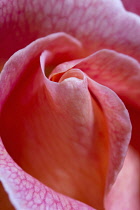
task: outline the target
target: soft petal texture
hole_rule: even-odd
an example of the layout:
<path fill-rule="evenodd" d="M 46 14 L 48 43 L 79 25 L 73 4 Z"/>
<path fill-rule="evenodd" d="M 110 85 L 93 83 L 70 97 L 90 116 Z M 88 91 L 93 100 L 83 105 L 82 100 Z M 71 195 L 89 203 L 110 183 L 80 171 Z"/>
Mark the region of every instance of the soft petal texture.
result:
<path fill-rule="evenodd" d="M 122 0 L 122 1 L 124 5 L 127 10 L 135 13 L 139 15 L 140 15 L 140 1 L 138 0 Z"/>
<path fill-rule="evenodd" d="M 79 202 L 57 193 L 49 188 L 45 186 L 25 172 L 14 162 L 8 154 L 3 145 L 1 139 L 0 140 L 0 153 L 1 157 L 0 162 L 0 176 L 2 183 L 9 195 L 11 201 L 16 209 L 19 210 L 24 209 L 29 210 L 33 209 L 36 210 L 40 209 L 41 210 L 48 210 L 46 209 L 53 210 L 86 210 L 94 210 L 93 208 L 88 206 L 85 204 Z M 1 207 L 4 209 L 5 205 Z"/>
<path fill-rule="evenodd" d="M 109 210 L 139 210 L 140 208 L 140 162 L 140 158 L 137 154 L 135 150 L 134 150 L 130 147 L 127 154 L 123 167 L 121 171 L 118 176 L 116 181 L 108 195 L 105 202 L 106 202 L 106 209 Z"/>
<path fill-rule="evenodd" d="M 38 38 L 54 32 L 63 31 L 81 40 L 87 50 L 87 53 L 93 52 L 104 48 L 113 49 L 122 53 L 127 54 L 139 60 L 140 62 L 140 18 L 133 14 L 125 11 L 120 0 L 81 0 L 73 1 L 75 0 L 36 0 L 32 1 L 24 0 L 20 0 L 20 5 L 18 0 L 0 0 L 0 37 L 1 43 L 0 58 L 6 59 L 16 51 L 27 45 L 32 41 Z"/>
<path fill-rule="evenodd" d="M 24 49 L 14 54 L 6 64 L 2 73 L 1 80 L 2 102 L 3 100 L 1 119 L 1 133 L 4 144 L 13 159 L 29 173 L 54 189 L 60 192 L 82 201 L 99 209 L 103 209 L 103 201 L 104 193 L 108 191 L 115 179 L 123 163 L 130 137 L 131 128 L 129 120 L 128 114 L 123 104 L 114 92 L 90 79 L 80 70 L 75 68 L 67 69 L 66 72 L 57 72 L 54 79 L 52 75 L 51 81 L 41 72 L 56 60 L 56 63 L 63 60 L 71 59 L 71 54 L 66 53 L 70 45 L 71 52 L 76 52 L 72 54 L 76 59 L 77 52 L 81 47 L 80 43 L 62 33 L 59 34 L 54 34 L 36 41 Z M 60 46 L 65 42 L 65 48 Z"/>

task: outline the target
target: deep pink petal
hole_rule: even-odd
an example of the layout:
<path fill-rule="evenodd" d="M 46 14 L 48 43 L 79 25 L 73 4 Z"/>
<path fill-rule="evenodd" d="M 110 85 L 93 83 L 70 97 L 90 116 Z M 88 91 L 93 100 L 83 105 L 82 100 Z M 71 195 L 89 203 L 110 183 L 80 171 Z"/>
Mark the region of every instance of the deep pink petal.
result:
<path fill-rule="evenodd" d="M 133 0 L 122 0 L 122 1 L 124 5 L 127 10 L 137 14 L 140 15 L 140 1 L 136 0 L 131 1 Z"/>
<path fill-rule="evenodd" d="M 19 49 L 25 46 L 34 40 L 38 38 L 54 32 L 63 31 L 69 33 L 83 42 L 84 46 L 88 51 L 93 52 L 103 48 L 113 49 L 122 53 L 130 55 L 140 60 L 140 18 L 134 14 L 126 12 L 123 8 L 121 1 L 117 0 L 116 1 L 108 0 L 81 0 L 74 1 L 68 0 L 43 0 L 31 2 L 27 0 L 21 0 L 19 5 L 18 0 L 1 0 L 0 3 L 1 4 L 0 17 L 1 22 L 0 27 L 0 37 L 1 43 L 0 58 L 5 59 Z"/>
<path fill-rule="evenodd" d="M 0 179 L 8 194 L 10 198 L 11 202 L 17 210 L 19 210 L 24 209 L 29 210 L 33 209 L 38 210 L 38 209 L 43 210 L 49 209 L 50 210 L 83 210 L 95 210 L 91 207 L 87 206 L 87 205 L 77 201 L 69 198 L 58 193 L 47 187 L 23 171 L 11 158 L 8 154 L 3 145 L 1 139 L 0 142 Z"/>
<path fill-rule="evenodd" d="M 105 201 L 107 210 L 133 210 L 139 210 L 140 208 L 140 162 L 140 158 L 135 151 L 130 147 L 129 149 L 122 169 L 118 176 L 116 181 L 107 197 Z"/>

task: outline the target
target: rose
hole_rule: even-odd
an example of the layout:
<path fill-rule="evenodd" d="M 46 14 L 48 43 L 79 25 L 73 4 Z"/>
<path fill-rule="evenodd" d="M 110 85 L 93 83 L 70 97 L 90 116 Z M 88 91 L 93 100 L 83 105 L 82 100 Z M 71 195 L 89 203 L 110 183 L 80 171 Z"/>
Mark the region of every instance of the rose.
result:
<path fill-rule="evenodd" d="M 82 58 L 101 48 L 110 48 L 112 49 L 111 43 L 105 43 L 101 46 L 92 40 L 95 35 L 86 35 L 87 31 L 78 33 L 81 27 L 78 27 L 76 33 L 70 32 L 82 41 L 83 45 L 72 37 L 63 33 L 51 35 L 36 41 L 24 49 L 12 56 L 5 66 L 1 78 L 2 95 L 1 104 L 2 108 L 1 115 L 1 134 L 3 142 L 7 150 L 17 163 L 28 172 L 46 184 L 43 177 L 46 172 L 45 165 L 47 169 L 47 185 L 58 191 L 83 201 L 88 204 L 98 209 L 103 209 L 103 206 L 108 209 L 126 209 L 138 208 L 137 187 L 137 182 L 138 178 L 135 171 L 138 164 L 136 154 L 131 150 L 129 150 L 124 166 L 119 175 L 112 189 L 111 184 L 115 181 L 115 177 L 120 170 L 127 148 L 130 130 L 128 115 L 122 103 L 117 96 L 109 89 L 99 84 L 100 83 L 109 87 L 116 91 L 128 107 L 130 103 L 134 110 L 138 110 L 138 94 L 137 87 L 139 87 L 139 64 L 133 57 L 138 58 L 139 49 L 134 51 L 135 42 L 131 39 L 131 46 L 126 46 L 127 41 L 131 38 L 131 33 L 127 36 L 122 44 L 118 43 L 113 48 L 117 51 L 107 50 L 102 50 L 84 59 Z M 59 208 L 67 209 L 69 208 L 82 209 L 85 205 L 60 195 L 40 183 L 31 177 L 15 164 L 2 146 L 1 155 L 1 178 L 4 186 L 8 192 L 14 206 L 19 209 L 40 209 L 44 207 L 52 209 L 56 209 L 56 202 Z M 43 141 L 41 143 L 42 154 L 38 151 L 39 158 L 45 163 L 42 167 L 33 151 L 37 146 L 35 142 L 30 146 L 30 140 L 42 140 L 41 136 L 46 137 L 51 146 L 51 149 L 57 158 L 59 167 L 55 163 L 50 150 L 47 154 L 47 159 L 40 156 L 47 151 L 47 147 L 42 147 Z M 51 68 L 67 60 L 75 59 L 77 60 L 63 64 L 55 68 L 50 76 L 50 80 L 55 81 L 54 83 L 45 78 L 39 69 L 39 55 L 41 54 L 40 60 L 42 71 L 45 66 Z M 138 17 L 126 13 L 121 6 L 117 6 L 112 3 L 112 11 L 117 11 L 121 12 L 126 17 L 130 19 L 130 25 L 135 23 L 135 31 L 139 30 L 138 26 L 139 22 Z M 125 191 L 122 196 L 118 193 L 130 185 L 135 179 L 134 187 L 129 192 Z M 49 128 L 49 132 L 42 134 L 42 124 L 44 127 L 44 120 Z M 96 5 L 98 9 L 108 7 L 110 1 L 104 3 L 101 5 Z M 30 40 L 23 41 L 18 43 L 18 47 L 25 44 Z M 105 203 L 103 204 L 103 194 L 105 189 L 106 183 Z M 68 178 L 69 173 L 72 179 L 76 184 L 72 184 Z M 129 88 L 135 83 L 131 93 L 127 91 L 129 86 Z M 114 69 L 115 62 L 115 76 L 111 70 L 113 65 Z M 56 176 L 60 183 L 53 179 L 53 175 Z M 8 53 L 16 50 L 12 46 Z M 2 58 L 6 58 L 7 51 L 4 52 Z M 59 143 L 54 149 L 53 142 Z M 57 141 L 58 136 L 61 140 L 63 144 Z M 76 141 L 70 144 L 71 139 L 76 139 Z M 117 21 L 117 12 L 113 15 Z M 106 38 L 100 36 L 100 42 Z M 19 145 L 17 138 L 23 141 Z M 77 174 L 74 174 L 71 168 L 74 168 Z M 124 201 L 130 198 L 130 204 Z M 60 148 L 62 155 L 56 151 Z M 81 2 L 78 2 L 80 8 L 82 8 Z M 36 170 L 36 165 L 42 169 Z M 78 166 L 82 167 L 82 172 L 80 171 Z M 47 31 L 43 33 L 49 33 L 54 31 Z M 64 27 L 64 23 L 58 26 Z M 83 39 L 84 35 L 89 39 Z M 124 55 L 124 53 L 132 56 L 132 57 Z M 107 70 L 103 68 L 105 63 Z M 121 70 L 121 76 L 117 77 Z M 12 141 L 18 144 L 14 146 Z M 31 156 L 31 150 L 35 156 Z M 88 173 L 92 170 L 92 176 Z M 87 209 L 94 209 L 89 207 L 84 207 Z M 98 28 L 94 31 L 98 33 Z M 89 79 L 89 75 L 94 80 Z M 54 124 L 54 119 L 58 123 Z M 64 157 L 68 158 L 64 162 Z M 32 163 L 34 157 L 35 164 Z M 77 186 L 82 184 L 82 188 Z M 72 189 L 76 195 L 74 197 Z M 76 158 L 79 162 L 75 163 Z M 94 1 L 92 5 L 98 2 Z M 66 27 L 63 30 L 67 32 Z M 16 105 L 17 109 L 13 111 Z M 120 87 L 117 86 L 119 81 Z M 100 68 L 100 76 L 98 72 Z M 70 166 L 66 166 L 68 162 Z M 65 166 L 65 170 L 61 169 Z M 81 191 L 84 196 L 81 196 Z M 107 13 L 109 16 L 109 9 Z M 11 47 L 11 40 L 9 41 Z M 127 178 L 126 182 L 123 181 Z M 7 36 L 6 40 L 8 44 Z"/>

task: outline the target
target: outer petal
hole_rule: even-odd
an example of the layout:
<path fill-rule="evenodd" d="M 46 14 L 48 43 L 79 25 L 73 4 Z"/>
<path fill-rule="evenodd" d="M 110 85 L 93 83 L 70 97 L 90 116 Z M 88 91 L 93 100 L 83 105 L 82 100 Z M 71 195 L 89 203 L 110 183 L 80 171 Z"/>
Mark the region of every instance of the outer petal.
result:
<path fill-rule="evenodd" d="M 24 209 L 29 210 L 33 209 L 36 210 L 40 209 L 41 210 L 48 210 L 46 209 L 53 210 L 86 210 L 94 210 L 93 208 L 88 206 L 85 204 L 79 202 L 57 193 L 39 182 L 28 174 L 23 171 L 11 158 L 7 153 L 0 139 L 0 176 L 2 183 L 9 195 L 11 201 L 16 209 L 19 210 Z M 1 207 L 4 208 L 4 206 Z"/>
<path fill-rule="evenodd" d="M 70 0 L 39 0 L 41 1 L 36 0 L 32 2 L 25 0 L 21 0 L 19 5 L 18 0 L 0 0 L 0 4 L 1 8 L 0 13 L 0 35 L 1 45 L 0 58 L 6 59 L 17 50 L 25 46 L 35 39 L 54 32 L 63 31 L 68 33 L 74 36 L 83 42 L 84 45 L 88 52 L 93 52 L 103 48 L 109 48 L 132 56 L 140 60 L 140 18 L 134 14 L 126 12 L 123 8 L 121 1 L 117 0 L 116 1 L 108 0 L 76 0 L 78 1 Z"/>
<path fill-rule="evenodd" d="M 132 147 L 130 147 L 127 154 L 123 167 L 120 173 L 119 174 L 117 179 L 105 201 L 107 210 L 132 210 L 139 210 L 140 208 L 140 162 L 140 158 L 135 151 L 130 148 Z"/>
<path fill-rule="evenodd" d="M 127 10 L 135 13 L 139 15 L 140 15 L 140 1 L 135 0 L 131 1 L 133 0 L 122 0 L 122 1 L 124 5 Z"/>

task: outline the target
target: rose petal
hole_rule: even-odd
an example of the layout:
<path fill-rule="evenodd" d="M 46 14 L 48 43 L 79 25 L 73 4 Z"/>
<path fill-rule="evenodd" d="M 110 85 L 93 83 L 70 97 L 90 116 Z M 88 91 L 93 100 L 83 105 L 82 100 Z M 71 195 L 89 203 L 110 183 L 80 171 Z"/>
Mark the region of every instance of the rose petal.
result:
<path fill-rule="evenodd" d="M 6 150 L 5 150 L 1 140 L 0 141 L 0 178 L 4 187 L 9 195 L 11 202 L 17 210 L 25 209 L 28 210 L 34 209 L 36 210 L 40 209 L 58 210 L 56 209 L 65 210 L 65 209 L 69 210 L 73 209 L 74 210 L 95 210 L 91 207 L 87 206 L 87 205 L 57 193 L 39 182 L 28 174 L 23 171 L 11 158 L 8 154 Z"/>
<path fill-rule="evenodd" d="M 125 209 L 130 210 L 134 209 L 135 210 L 139 210 L 140 208 L 140 162 L 140 158 L 134 150 L 130 147 L 129 149 L 122 169 L 118 176 L 117 180 L 116 181 L 108 195 L 105 201 L 106 205 L 106 209 L 111 210 L 115 210 L 120 209 L 118 210 L 123 210 Z"/>
<path fill-rule="evenodd" d="M 53 0 L 44 0 L 29 2 L 31 1 L 21 0 L 19 5 L 17 0 L 8 1 L 6 0 L 1 0 L 0 20 L 1 20 L 0 36 L 1 44 L 0 58 L 6 59 L 17 50 L 25 46 L 35 39 L 54 32 L 63 31 L 68 33 L 74 36 L 83 42 L 85 48 L 90 52 L 94 52 L 100 49 L 105 48 L 113 49 L 122 53 L 130 55 L 139 60 L 140 60 L 140 18 L 134 14 L 126 12 L 123 8 L 121 1 L 117 0 L 116 1 L 108 0 L 79 0 L 75 1 L 65 0 L 61 0 L 57 1 Z"/>
<path fill-rule="evenodd" d="M 136 0 L 131 1 L 133 0 L 122 0 L 122 1 L 124 5 L 127 10 L 137 14 L 140 15 L 140 1 Z"/>
<path fill-rule="evenodd" d="M 92 92 L 99 102 L 100 103 L 106 117 L 108 127 L 109 139 L 109 164 L 107 181 L 106 190 L 107 193 L 111 186 L 114 182 L 117 176 L 117 175 L 121 168 L 126 154 L 131 135 L 131 127 L 128 113 L 124 105 L 120 99 L 119 99 L 115 93 L 108 88 L 102 85 L 101 85 L 90 79 L 89 80 L 89 88 L 91 92 Z"/>

